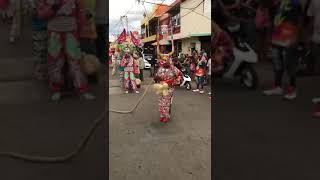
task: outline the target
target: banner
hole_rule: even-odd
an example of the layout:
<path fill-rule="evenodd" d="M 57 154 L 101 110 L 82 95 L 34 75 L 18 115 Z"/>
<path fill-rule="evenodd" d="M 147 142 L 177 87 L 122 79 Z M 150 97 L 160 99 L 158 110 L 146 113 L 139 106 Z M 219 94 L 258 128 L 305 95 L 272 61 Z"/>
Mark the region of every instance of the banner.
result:
<path fill-rule="evenodd" d="M 137 33 L 134 33 L 130 31 L 131 36 L 131 40 L 135 46 L 140 46 L 141 42 L 141 41 L 138 36 Z"/>
<path fill-rule="evenodd" d="M 124 29 L 122 33 L 121 33 L 119 37 L 116 41 L 118 43 L 122 43 L 126 41 L 126 30 Z"/>

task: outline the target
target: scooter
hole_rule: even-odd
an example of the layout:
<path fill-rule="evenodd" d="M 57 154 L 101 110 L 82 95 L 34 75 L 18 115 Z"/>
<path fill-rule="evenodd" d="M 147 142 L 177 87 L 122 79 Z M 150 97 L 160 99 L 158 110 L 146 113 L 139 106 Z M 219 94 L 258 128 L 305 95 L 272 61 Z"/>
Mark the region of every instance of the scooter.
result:
<path fill-rule="evenodd" d="M 180 87 L 186 87 L 187 90 L 191 90 L 191 81 L 192 81 L 190 76 L 186 73 L 186 69 L 184 68 L 182 68 L 181 71 L 183 74 L 183 78 L 181 82 Z"/>
<path fill-rule="evenodd" d="M 256 52 L 252 49 L 248 43 L 244 42 L 242 42 L 242 47 L 243 48 L 239 49 L 237 47 L 233 48 L 234 55 L 232 59 L 225 61 L 224 66 L 224 70 L 214 75 L 216 76 L 227 79 L 240 79 L 240 84 L 248 88 L 249 89 L 256 89 L 258 84 L 258 76 L 256 70 L 252 66 L 258 62 L 258 58 Z"/>

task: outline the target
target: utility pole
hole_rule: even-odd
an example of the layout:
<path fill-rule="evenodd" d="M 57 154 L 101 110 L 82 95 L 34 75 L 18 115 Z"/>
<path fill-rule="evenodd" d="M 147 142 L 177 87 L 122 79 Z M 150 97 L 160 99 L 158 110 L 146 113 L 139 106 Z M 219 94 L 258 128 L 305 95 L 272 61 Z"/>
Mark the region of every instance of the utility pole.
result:
<path fill-rule="evenodd" d="M 126 30 L 128 33 L 128 19 L 127 15 L 123 15 L 125 16 L 121 16 L 121 22 L 125 17 L 126 25 Z"/>

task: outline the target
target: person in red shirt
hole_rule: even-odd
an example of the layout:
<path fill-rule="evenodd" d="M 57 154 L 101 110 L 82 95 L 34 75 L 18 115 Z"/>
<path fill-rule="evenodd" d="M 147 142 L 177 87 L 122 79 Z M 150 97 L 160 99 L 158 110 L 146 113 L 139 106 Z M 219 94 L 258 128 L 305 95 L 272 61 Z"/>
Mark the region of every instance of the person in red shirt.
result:
<path fill-rule="evenodd" d="M 204 93 L 203 87 L 204 87 L 205 76 L 206 64 L 205 60 L 201 60 L 198 64 L 195 74 L 197 87 L 193 92 L 200 92 L 201 94 Z"/>

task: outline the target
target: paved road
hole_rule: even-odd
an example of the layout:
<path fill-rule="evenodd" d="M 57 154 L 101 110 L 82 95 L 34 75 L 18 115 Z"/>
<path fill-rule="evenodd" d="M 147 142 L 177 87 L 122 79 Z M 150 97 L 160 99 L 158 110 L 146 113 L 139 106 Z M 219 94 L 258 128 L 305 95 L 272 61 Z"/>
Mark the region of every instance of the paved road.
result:
<path fill-rule="evenodd" d="M 0 119 L 0 151 L 11 151 L 19 153 L 34 155 L 46 155 L 50 156 L 61 155 L 71 152 L 76 148 L 96 117 L 105 110 L 106 99 L 105 86 L 105 78 L 101 78 L 99 84 L 91 86 L 93 92 L 97 95 L 98 99 L 91 102 L 78 100 L 78 97 L 69 97 L 57 104 L 49 103 L 49 92 L 46 83 L 38 81 L 32 80 L 33 63 L 30 59 L 31 55 L 30 50 L 30 38 L 26 37 L 15 45 L 9 45 L 5 39 L 5 34 L 1 33 L 0 44 Z M 88 144 L 81 153 L 72 160 L 64 163 L 52 164 L 41 164 L 31 163 L 0 156 L 0 180 L 70 180 L 74 179 L 95 180 L 103 180 L 107 179 L 106 131 L 106 122 L 103 122 L 94 133 Z M 6 32 L 6 26 L 0 23 L 0 32 Z"/>
<path fill-rule="evenodd" d="M 213 119 L 215 122 L 216 145 L 215 154 L 216 179 L 223 180 L 282 180 L 286 179 L 295 180 L 315 180 L 320 179 L 319 167 L 320 157 L 320 148 L 319 144 L 320 134 L 320 120 L 311 119 L 311 113 L 314 107 L 311 103 L 311 97 L 319 95 L 320 90 L 319 77 L 307 78 L 299 78 L 298 82 L 299 86 L 298 97 L 295 101 L 291 102 L 284 101 L 281 97 L 265 97 L 261 95 L 261 89 L 271 84 L 272 75 L 270 66 L 258 66 L 261 81 L 261 88 L 257 91 L 249 91 L 240 87 L 237 82 L 218 81 L 215 85 L 215 99 L 213 105 Z"/>
<path fill-rule="evenodd" d="M 206 95 L 195 94 L 184 89 L 177 89 L 175 93 L 172 113 L 173 113 L 172 121 L 165 125 L 160 123 L 157 102 L 157 97 L 153 91 L 148 92 L 145 98 L 141 104 L 133 114 L 122 114 L 110 113 L 109 120 L 109 153 L 110 163 L 109 176 L 111 180 L 161 180 L 165 179 L 172 180 L 207 180 L 211 178 L 211 124 L 210 101 Z M 121 90 L 117 85 L 117 81 L 113 76 L 110 81 L 110 96 L 109 107 L 121 110 L 126 110 L 132 107 L 141 95 L 133 94 L 123 94 Z"/>

